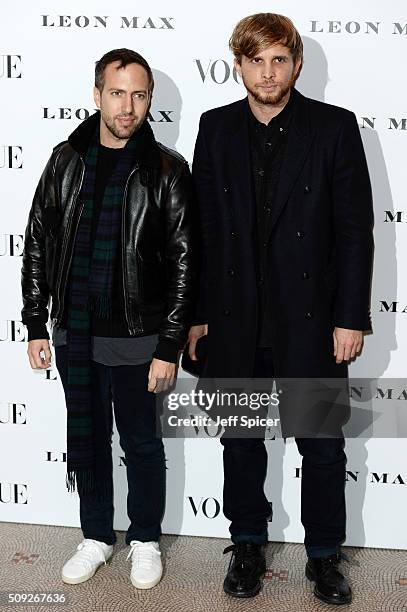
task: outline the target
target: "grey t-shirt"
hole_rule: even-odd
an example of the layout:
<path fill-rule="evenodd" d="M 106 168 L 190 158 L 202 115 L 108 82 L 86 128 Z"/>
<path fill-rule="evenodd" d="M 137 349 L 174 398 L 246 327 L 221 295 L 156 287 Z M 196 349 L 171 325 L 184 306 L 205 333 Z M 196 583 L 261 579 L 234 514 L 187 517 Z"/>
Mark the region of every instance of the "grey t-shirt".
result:
<path fill-rule="evenodd" d="M 146 336 L 123 338 L 117 338 L 93 336 L 91 338 L 92 360 L 107 366 L 130 365 L 140 365 L 151 360 L 158 342 L 158 334 L 151 334 Z M 64 346 L 67 344 L 66 329 L 54 327 L 52 333 L 52 340 L 54 347 Z"/>

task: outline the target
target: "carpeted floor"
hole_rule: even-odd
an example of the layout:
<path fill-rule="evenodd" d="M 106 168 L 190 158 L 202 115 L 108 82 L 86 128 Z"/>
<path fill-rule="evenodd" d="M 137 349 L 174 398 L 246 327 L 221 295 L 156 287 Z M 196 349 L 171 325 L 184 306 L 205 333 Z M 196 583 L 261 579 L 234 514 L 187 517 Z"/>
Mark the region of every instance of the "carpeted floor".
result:
<path fill-rule="evenodd" d="M 128 549 L 124 544 L 123 533 L 118 533 L 118 539 L 112 559 L 98 570 L 95 576 L 86 583 L 73 586 L 65 585 L 60 578 L 60 570 L 64 562 L 74 551 L 81 538 L 80 529 L 7 523 L 0 523 L 0 561 L 1 567 L 0 610 L 14 610 L 18 612 L 100 612 L 247 612 L 309 612 L 326 611 L 334 608 L 318 601 L 312 594 L 312 585 L 304 576 L 305 552 L 300 544 L 269 544 L 267 550 L 268 570 L 262 593 L 253 599 L 239 600 L 227 596 L 221 589 L 230 554 L 223 556 L 223 549 L 229 544 L 228 540 L 179 536 L 163 536 L 161 544 L 165 569 L 161 583 L 150 591 L 136 591 L 129 580 L 130 562 L 126 560 Z M 350 579 L 354 593 L 353 604 L 341 608 L 359 612 L 407 612 L 407 551 L 344 548 L 350 562 L 342 562 L 343 571 Z M 9 593 L 36 593 L 63 594 L 67 601 L 62 604 L 7 604 Z"/>

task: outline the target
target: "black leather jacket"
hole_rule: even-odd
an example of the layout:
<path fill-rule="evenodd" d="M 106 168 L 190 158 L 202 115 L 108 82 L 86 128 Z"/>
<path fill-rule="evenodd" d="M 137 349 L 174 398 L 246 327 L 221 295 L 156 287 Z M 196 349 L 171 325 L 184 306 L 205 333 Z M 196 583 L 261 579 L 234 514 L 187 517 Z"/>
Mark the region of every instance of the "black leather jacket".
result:
<path fill-rule="evenodd" d="M 124 193 L 122 224 L 122 261 L 125 315 L 130 335 L 135 336 L 158 330 L 160 345 L 169 342 L 180 348 L 185 341 L 192 311 L 194 270 L 192 251 L 193 212 L 193 194 L 191 177 L 187 162 L 180 155 L 156 142 L 150 127 L 146 122 L 142 127 L 143 133 L 135 164 L 128 177 Z M 84 156 L 90 138 L 99 123 L 99 113 L 95 113 L 75 130 L 68 140 L 55 147 L 37 187 L 28 220 L 22 266 L 22 288 L 23 298 L 22 321 L 28 326 L 28 340 L 48 337 L 45 325 L 48 320 L 48 302 L 52 298 L 51 316 L 53 324 L 59 325 L 63 315 L 67 281 L 76 233 L 83 205 L 79 196 L 84 174 Z"/>

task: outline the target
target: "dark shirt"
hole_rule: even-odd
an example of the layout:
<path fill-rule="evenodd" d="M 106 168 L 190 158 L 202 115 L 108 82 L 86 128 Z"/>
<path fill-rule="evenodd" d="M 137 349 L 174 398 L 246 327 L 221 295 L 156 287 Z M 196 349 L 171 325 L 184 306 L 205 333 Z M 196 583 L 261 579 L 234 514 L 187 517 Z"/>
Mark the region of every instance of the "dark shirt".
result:
<path fill-rule="evenodd" d="M 124 304 L 124 293 L 122 283 L 122 277 L 121 236 L 120 236 L 115 266 L 113 282 L 113 299 L 112 308 L 113 314 L 111 319 L 98 319 L 92 316 L 92 329 L 91 333 L 92 359 L 109 366 L 124 365 L 138 365 L 151 360 L 157 344 L 158 334 L 151 334 L 139 337 L 130 337 L 125 317 Z M 96 170 L 94 202 L 94 218 L 91 233 L 91 242 L 93 243 L 102 206 L 104 193 L 106 187 L 123 150 L 110 148 L 99 145 L 98 158 Z M 66 345 L 66 329 L 62 327 L 53 329 L 53 343 L 55 347 Z"/>
<path fill-rule="evenodd" d="M 266 125 L 258 121 L 249 108 L 249 126 L 252 174 L 256 206 L 257 224 L 258 279 L 259 297 L 259 316 L 257 345 L 261 347 L 272 347 L 271 311 L 272 289 L 272 276 L 270 268 L 270 224 L 272 216 L 272 211 L 279 180 L 281 167 L 294 103 L 294 96 L 290 96 L 289 100 L 283 110 Z"/>

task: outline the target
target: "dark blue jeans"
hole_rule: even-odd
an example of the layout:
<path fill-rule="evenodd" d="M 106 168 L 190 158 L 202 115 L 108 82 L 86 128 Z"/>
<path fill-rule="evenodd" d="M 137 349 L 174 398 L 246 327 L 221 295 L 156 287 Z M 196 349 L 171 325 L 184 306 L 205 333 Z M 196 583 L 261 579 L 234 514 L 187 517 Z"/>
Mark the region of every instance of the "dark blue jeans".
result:
<path fill-rule="evenodd" d="M 346 461 L 343 438 L 295 438 L 298 450 L 302 457 L 301 510 L 301 518 L 305 533 L 305 547 L 309 557 L 327 556 L 337 552 L 345 538 L 346 513 L 345 508 L 345 475 Z M 270 506 L 264 493 L 264 484 L 267 468 L 267 453 L 263 439 L 230 438 L 224 437 L 220 439 L 224 449 L 223 453 L 224 471 L 224 514 L 231 522 L 230 531 L 233 542 L 246 541 L 262 544 L 268 542 L 267 523 L 270 513 Z M 273 378 L 274 374 L 272 354 L 272 350 L 267 348 L 257 348 L 254 376 L 258 378 Z"/>
<path fill-rule="evenodd" d="M 110 367 L 91 361 L 91 372 L 92 401 L 94 413 L 94 441 L 96 457 L 96 478 L 107 484 L 109 492 L 108 498 L 104 502 L 91 495 L 80 494 L 80 518 L 82 530 L 85 538 L 98 540 L 110 544 L 114 544 L 116 537 L 113 527 L 114 508 L 113 503 L 113 469 L 111 444 L 113 427 L 112 400 L 113 402 L 115 420 L 125 458 L 128 486 L 127 509 L 130 525 L 126 535 L 127 545 L 131 540 L 148 541 L 157 541 L 161 533 L 161 524 L 165 503 L 165 456 L 162 440 L 156 437 L 156 420 L 155 395 L 147 390 L 147 380 L 150 363 L 135 366 L 127 365 Z M 67 383 L 67 346 L 56 347 L 56 363 L 65 392 Z"/>

